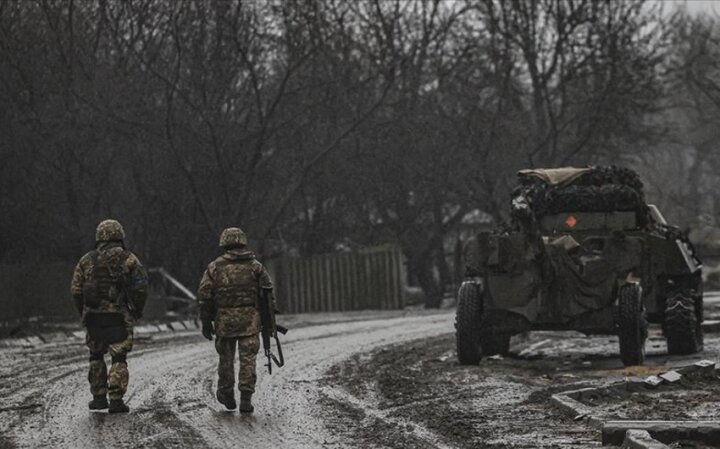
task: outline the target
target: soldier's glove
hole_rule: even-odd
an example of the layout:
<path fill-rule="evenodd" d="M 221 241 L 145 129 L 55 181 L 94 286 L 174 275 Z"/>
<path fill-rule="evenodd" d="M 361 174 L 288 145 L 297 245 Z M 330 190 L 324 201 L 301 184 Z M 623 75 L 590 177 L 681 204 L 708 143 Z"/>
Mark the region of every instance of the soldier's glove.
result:
<path fill-rule="evenodd" d="M 202 335 L 207 339 L 211 341 L 213 340 L 214 331 L 212 321 L 203 321 L 202 324 Z"/>

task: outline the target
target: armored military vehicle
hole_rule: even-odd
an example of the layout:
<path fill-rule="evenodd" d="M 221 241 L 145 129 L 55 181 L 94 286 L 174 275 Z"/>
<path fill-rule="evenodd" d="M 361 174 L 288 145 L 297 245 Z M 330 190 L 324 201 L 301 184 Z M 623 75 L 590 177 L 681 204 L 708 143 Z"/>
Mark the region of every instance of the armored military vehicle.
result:
<path fill-rule="evenodd" d="M 689 240 L 679 229 L 668 225 L 656 207 L 645 203 L 642 183 L 636 173 L 624 167 L 601 167 L 524 170 L 518 173 L 519 182 L 512 195 L 509 225 L 502 229 L 481 233 L 466 246 L 466 279 L 459 289 L 456 322 L 457 353 L 461 364 L 477 364 L 483 355 L 507 354 L 511 335 L 532 330 L 574 330 L 589 334 L 618 334 L 620 357 L 624 365 L 638 365 L 644 362 L 648 322 L 661 324 L 670 354 L 690 354 L 702 350 L 703 338 L 701 326 L 703 309 L 701 265 Z"/>

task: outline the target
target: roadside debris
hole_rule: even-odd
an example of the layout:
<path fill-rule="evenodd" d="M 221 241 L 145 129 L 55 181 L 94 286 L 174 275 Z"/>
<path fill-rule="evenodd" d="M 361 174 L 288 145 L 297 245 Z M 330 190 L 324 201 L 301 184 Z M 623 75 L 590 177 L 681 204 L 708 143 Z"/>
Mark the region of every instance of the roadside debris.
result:
<path fill-rule="evenodd" d="M 604 386 L 570 391 L 554 395 L 552 403 L 576 421 L 580 415 L 592 427 L 602 429 L 602 444 L 618 445 L 623 444 L 627 447 L 642 447 L 651 448 L 668 447 L 663 445 L 679 441 L 718 445 L 720 441 L 720 422 L 717 411 L 720 404 L 720 381 L 715 370 L 715 361 L 704 360 L 642 379 L 632 379 Z M 645 431 L 650 439 L 647 445 L 643 446 L 644 435 L 634 431 Z"/>

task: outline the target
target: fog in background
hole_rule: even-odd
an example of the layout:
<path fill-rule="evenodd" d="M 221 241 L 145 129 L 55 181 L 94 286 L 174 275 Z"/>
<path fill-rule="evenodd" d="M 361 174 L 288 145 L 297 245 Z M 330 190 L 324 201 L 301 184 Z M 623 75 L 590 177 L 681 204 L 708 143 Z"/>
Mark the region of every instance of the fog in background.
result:
<path fill-rule="evenodd" d="M 716 16 L 654 2 L 524 1 L 461 0 L 442 2 L 413 0 L 323 1 L 36 1 L 0 1 L 0 264 L 72 262 L 92 247 L 97 222 L 110 216 L 124 223 L 130 247 L 150 266 L 163 266 L 194 288 L 205 264 L 217 254 L 217 239 L 224 226 L 242 226 L 262 259 L 288 255 L 304 256 L 388 243 L 398 244 L 407 258 L 408 274 L 432 298 L 438 298 L 452 279 L 450 244 L 473 216 L 501 224 L 518 168 L 616 163 L 637 169 L 645 181 L 647 197 L 673 222 L 687 228 L 716 227 L 720 203 L 720 32 Z"/>

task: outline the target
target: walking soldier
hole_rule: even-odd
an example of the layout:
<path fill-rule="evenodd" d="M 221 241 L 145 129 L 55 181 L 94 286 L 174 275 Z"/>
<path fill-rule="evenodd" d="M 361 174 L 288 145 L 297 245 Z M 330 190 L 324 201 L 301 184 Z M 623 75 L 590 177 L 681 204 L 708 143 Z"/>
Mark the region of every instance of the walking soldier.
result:
<path fill-rule="evenodd" d="M 93 400 L 88 403 L 91 410 L 109 409 L 110 414 L 130 411 L 122 399 L 128 387 L 129 376 L 126 358 L 133 345 L 133 323 L 141 317 L 147 295 L 147 274 L 137 257 L 124 246 L 125 234 L 121 224 L 114 220 L 104 220 L 96 228 L 96 249 L 84 255 L 75 268 L 71 284 L 71 291 L 75 306 L 87 330 L 86 343 L 90 351 L 90 365 L 88 377 Z M 104 356 L 109 351 L 112 364 L 108 372 Z"/>
<path fill-rule="evenodd" d="M 255 390 L 256 378 L 256 358 L 259 348 L 260 316 L 258 310 L 258 299 L 261 289 L 271 292 L 272 282 L 266 269 L 247 248 L 247 239 L 245 234 L 240 228 L 227 228 L 221 233 L 219 246 L 224 249 L 224 253 L 208 265 L 199 286 L 198 297 L 203 336 L 209 340 L 215 335 L 215 346 L 219 356 L 217 400 L 230 410 L 237 408 L 234 393 L 235 376 L 234 365 L 236 349 L 239 354 L 238 388 L 240 392 L 240 412 L 250 413 L 254 410 L 251 399 Z"/>

